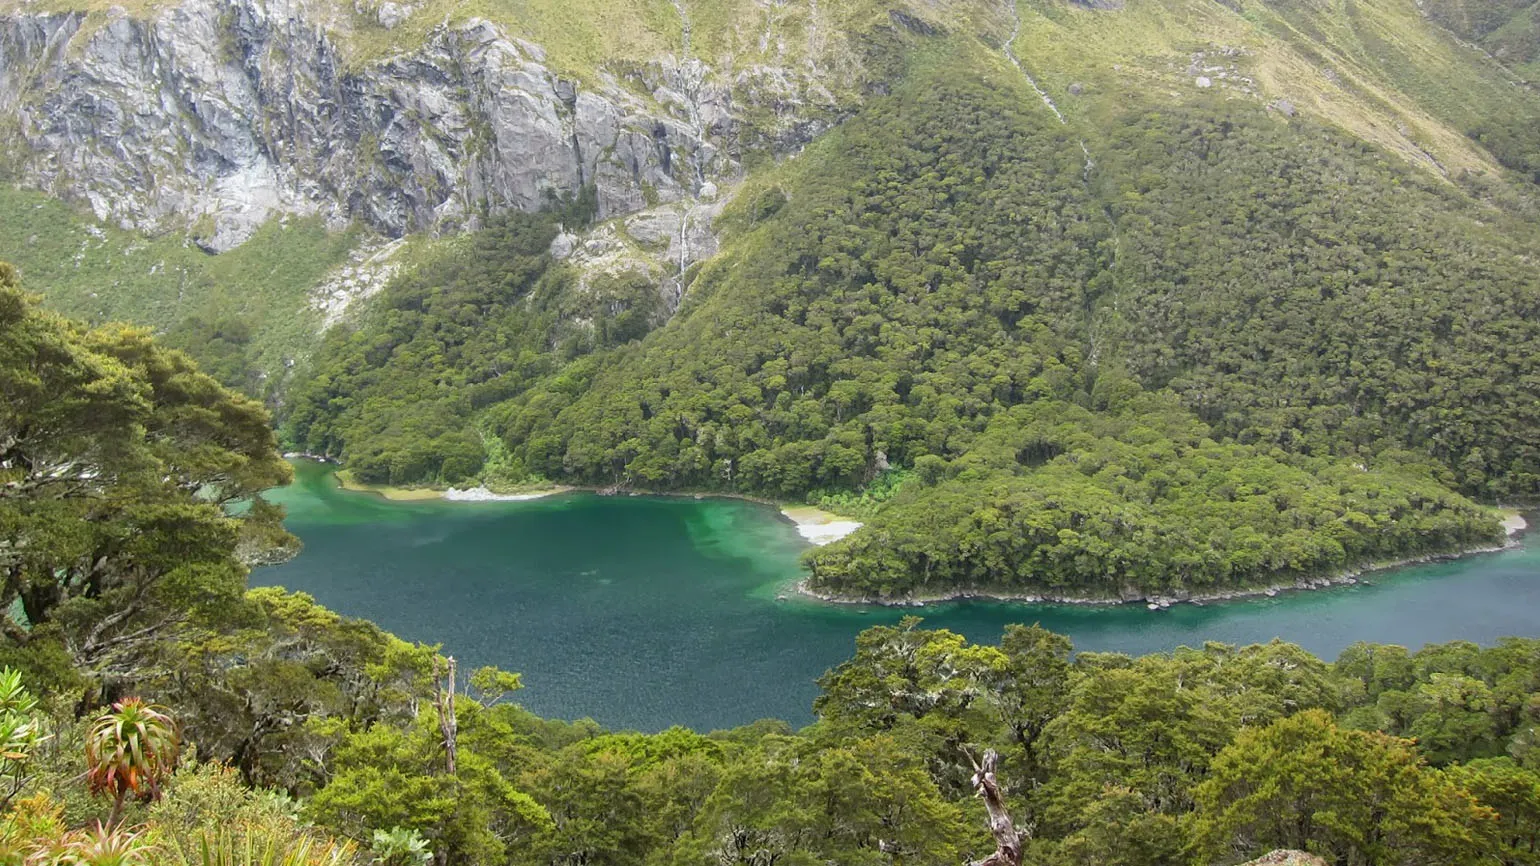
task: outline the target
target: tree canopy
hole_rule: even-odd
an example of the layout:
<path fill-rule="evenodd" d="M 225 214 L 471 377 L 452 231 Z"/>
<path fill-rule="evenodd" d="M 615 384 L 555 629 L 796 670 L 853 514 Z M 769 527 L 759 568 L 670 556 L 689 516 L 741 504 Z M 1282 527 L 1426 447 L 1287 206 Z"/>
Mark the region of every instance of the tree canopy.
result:
<path fill-rule="evenodd" d="M 146 332 L 120 326 L 87 329 L 45 312 L 20 291 L 8 266 L 0 265 L 0 576 L 0 628 L 13 646 L 44 644 L 59 648 L 78 671 L 88 671 L 104 688 L 146 666 L 148 648 L 182 628 L 227 618 L 245 590 L 245 568 L 235 554 L 244 533 L 274 531 L 281 512 L 268 506 L 248 509 L 249 521 L 232 517 L 226 508 L 290 479 L 291 470 L 278 454 L 267 411 L 259 403 L 226 390 L 179 352 L 158 347 Z"/>

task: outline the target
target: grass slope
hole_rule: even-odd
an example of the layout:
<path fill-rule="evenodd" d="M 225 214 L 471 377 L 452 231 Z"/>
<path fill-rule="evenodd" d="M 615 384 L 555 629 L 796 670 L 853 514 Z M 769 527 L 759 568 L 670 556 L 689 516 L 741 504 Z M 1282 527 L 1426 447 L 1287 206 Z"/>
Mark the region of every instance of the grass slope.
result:
<path fill-rule="evenodd" d="M 0 186 L 0 260 L 10 261 L 19 269 L 27 286 L 58 311 L 92 322 L 127 321 L 170 333 L 194 318 L 209 323 L 239 321 L 250 331 L 242 363 L 249 371 L 278 375 L 294 361 L 309 356 L 320 321 L 309 305 L 309 293 L 329 271 L 344 262 L 356 239 L 352 233 L 328 233 L 317 219 L 297 219 L 270 222 L 242 247 L 217 257 L 206 253 L 179 235 L 150 238 L 103 224 L 43 194 Z"/>
<path fill-rule="evenodd" d="M 601 68 L 616 72 L 669 55 L 700 58 L 720 68 L 747 69 L 767 65 L 835 72 L 838 80 L 857 72 L 861 64 L 860 35 L 905 16 L 923 28 L 958 30 L 972 34 L 1002 33 L 1007 9 L 997 0 L 865 0 L 766 2 L 755 0 L 425 0 L 403 5 L 411 14 L 388 29 L 379 22 L 380 0 L 320 0 L 308 9 L 344 48 L 353 68 L 420 47 L 437 27 L 483 18 L 505 27 L 511 35 L 539 45 L 552 69 L 572 77 L 594 82 Z M 87 35 L 119 11 L 145 19 L 176 5 L 175 0 L 133 0 L 124 4 L 100 0 L 0 0 L 0 14 L 22 12 L 86 12 L 91 16 L 81 34 Z"/>
<path fill-rule="evenodd" d="M 1413 0 L 1316 0 L 1280 3 L 1243 0 L 1231 3 L 1194 3 L 1189 0 L 1131 0 L 1123 10 L 1097 10 L 1055 0 L 1020 0 L 1022 26 L 1013 47 L 1027 69 L 1072 120 L 1101 125 L 1126 102 L 1186 102 L 1198 96 L 1200 74 L 1225 98 L 1264 104 L 1286 101 L 1293 109 L 1339 127 L 1435 173 L 1491 172 L 1499 162 L 1469 135 L 1485 122 L 1540 115 L 1540 100 L 1507 69 L 1427 19 Z"/>

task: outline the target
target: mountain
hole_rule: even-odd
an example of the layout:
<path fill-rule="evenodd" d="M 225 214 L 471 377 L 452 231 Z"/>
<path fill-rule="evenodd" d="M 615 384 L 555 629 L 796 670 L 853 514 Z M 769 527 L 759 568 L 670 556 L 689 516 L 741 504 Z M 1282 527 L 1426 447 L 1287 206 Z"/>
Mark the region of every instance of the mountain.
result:
<path fill-rule="evenodd" d="M 307 3 L 149 3 L 131 8 L 10 0 L 0 5 L 0 116 L 9 248 L 32 287 L 75 315 L 135 318 L 161 328 L 227 380 L 272 399 L 293 447 L 341 458 L 360 481 L 400 485 L 558 481 L 602 487 L 700 490 L 819 502 L 866 520 L 863 531 L 811 554 L 811 589 L 829 595 L 891 599 L 973 592 L 1098 599 L 1201 595 L 1328 577 L 1366 564 L 1501 543 L 1491 502 L 1533 499 L 1540 476 L 1540 283 L 1534 263 L 1540 100 L 1526 80 L 1525 9 L 1399 2 L 953 2 Z"/>
<path fill-rule="evenodd" d="M 306 354 L 313 333 L 335 322 L 349 302 L 375 292 L 414 252 L 402 235 L 450 235 L 480 226 L 491 213 L 567 203 L 600 219 L 642 213 L 601 252 L 602 266 L 641 269 L 655 285 L 715 248 L 710 228 L 718 187 L 731 186 L 750 165 L 793 152 L 840 118 L 872 82 L 854 22 L 880 13 L 843 3 L 837 10 L 761 10 L 752 3 L 685 20 L 668 4 L 513 4 L 494 23 L 464 4 L 191 3 L 122 5 L 7 3 L 0 3 L 0 175 L 8 182 L 0 200 L 6 254 L 63 309 L 95 320 L 130 319 L 172 330 L 173 340 L 205 354 L 210 330 L 220 355 L 243 354 L 242 383 L 266 389 Z M 192 247 L 256 259 L 223 269 Z M 32 190 L 72 203 L 91 218 L 75 219 Z"/>

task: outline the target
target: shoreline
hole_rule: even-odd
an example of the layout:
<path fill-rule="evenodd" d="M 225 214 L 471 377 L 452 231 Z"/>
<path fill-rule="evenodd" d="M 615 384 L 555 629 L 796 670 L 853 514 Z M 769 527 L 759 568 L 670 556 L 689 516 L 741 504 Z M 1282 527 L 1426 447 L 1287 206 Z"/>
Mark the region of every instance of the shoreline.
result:
<path fill-rule="evenodd" d="M 578 485 L 560 485 L 520 493 L 498 494 L 483 486 L 467 488 L 403 488 L 361 483 L 344 476 L 345 469 L 334 473 L 340 488 L 349 492 L 375 495 L 395 502 L 444 501 L 464 503 L 529 501 L 569 493 L 583 493 L 606 497 L 642 497 L 686 498 L 698 500 L 715 498 L 749 502 L 778 509 L 784 504 L 747 495 L 722 492 L 659 491 Z"/>
<path fill-rule="evenodd" d="M 285 459 L 302 459 L 337 467 L 333 474 L 340 488 L 349 492 L 374 495 L 394 502 L 442 501 L 459 502 L 507 502 L 530 501 L 566 493 L 588 493 L 601 496 L 650 496 L 701 500 L 713 498 L 748 502 L 772 508 L 795 525 L 800 536 L 813 545 L 822 546 L 844 538 L 865 525 L 853 519 L 806 504 L 791 504 L 733 492 L 676 490 L 660 491 L 613 486 L 561 485 L 518 493 L 501 494 L 482 486 L 463 488 L 396 487 L 356 482 L 338 462 L 320 456 L 295 452 L 283 454 Z"/>
<path fill-rule="evenodd" d="M 963 587 L 949 592 L 889 598 L 844 595 L 816 590 L 807 585 L 811 577 L 804 576 L 788 587 L 790 592 L 806 599 L 834 605 L 898 608 L 917 608 L 954 602 L 981 601 L 1014 604 L 1052 604 L 1093 607 L 1143 604 L 1151 611 L 1165 610 L 1176 604 L 1204 605 L 1357 584 L 1364 574 L 1509 550 L 1521 545 L 1518 539 L 1528 528 L 1528 522 L 1516 508 L 1499 508 L 1505 543 L 1453 552 L 1425 555 L 1355 567 L 1334 576 L 1298 578 L 1291 582 L 1200 593 L 1130 595 L 1126 597 L 1083 597 L 1024 592 L 1001 592 Z M 823 546 L 845 538 L 865 526 L 862 522 L 806 504 L 789 504 L 731 492 L 668 491 L 576 485 L 561 485 L 522 493 L 498 494 L 483 486 L 462 489 L 404 488 L 363 484 L 351 480 L 337 462 L 311 454 L 287 453 L 285 459 L 301 458 L 339 467 L 334 473 L 339 487 L 350 492 L 373 494 L 391 501 L 508 502 L 531 501 L 566 493 L 582 492 L 603 496 L 652 496 L 701 500 L 711 498 L 738 500 L 775 508 L 781 517 L 794 524 L 799 535 L 812 546 Z M 787 598 L 783 591 L 777 599 Z"/>
<path fill-rule="evenodd" d="M 843 596 L 813 589 L 808 586 L 809 577 L 800 578 L 791 589 L 796 594 L 819 602 L 839 605 L 896 608 L 922 608 L 930 605 L 970 601 L 982 601 L 1013 604 L 1051 604 L 1093 607 L 1105 607 L 1142 604 L 1151 611 L 1165 610 L 1176 604 L 1203 605 L 1263 597 L 1274 597 L 1287 592 L 1311 591 L 1358 584 L 1363 575 L 1421 564 L 1450 561 L 1472 556 L 1508 551 L 1520 546 L 1519 538 L 1529 526 L 1519 513 L 1508 513 L 1501 523 L 1507 535 L 1503 544 L 1469 549 L 1456 552 L 1426 555 L 1357 567 L 1331 577 L 1299 578 L 1292 582 L 1255 587 L 1245 587 L 1200 594 L 1188 593 L 1180 596 L 1155 593 L 1126 597 L 1083 597 L 1030 593 L 993 592 L 974 588 L 960 588 L 952 592 L 909 596 L 891 599 Z"/>
<path fill-rule="evenodd" d="M 339 488 L 348 492 L 372 495 L 394 502 L 448 501 L 453 502 L 503 502 L 530 501 L 571 491 L 576 488 L 556 486 L 517 493 L 501 494 L 482 486 L 461 489 L 452 487 L 446 489 L 406 487 L 398 487 L 358 482 L 344 469 L 339 468 L 332 473 Z M 333 465 L 331 461 L 306 455 L 293 456 Z"/>
<path fill-rule="evenodd" d="M 444 501 L 457 502 L 506 502 L 531 501 L 571 491 L 572 488 L 559 486 L 554 488 L 521 493 L 503 494 L 495 493 L 483 485 L 469 488 L 461 489 L 453 487 L 446 489 L 438 498 Z"/>

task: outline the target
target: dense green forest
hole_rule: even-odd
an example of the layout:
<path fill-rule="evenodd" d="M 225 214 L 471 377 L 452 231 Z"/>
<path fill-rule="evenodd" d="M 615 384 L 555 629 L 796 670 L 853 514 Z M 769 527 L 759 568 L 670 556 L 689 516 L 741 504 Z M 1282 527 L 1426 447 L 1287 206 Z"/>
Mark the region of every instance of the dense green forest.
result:
<path fill-rule="evenodd" d="M 1022 848 L 1029 863 L 1233 864 L 1276 847 L 1309 849 L 1339 864 L 1532 864 L 1540 828 L 1540 755 L 1534 730 L 1540 698 L 1540 641 L 1512 639 L 1488 648 L 1457 642 L 1416 651 L 1358 643 L 1330 664 L 1284 642 L 1240 648 L 1216 643 L 1163 655 L 1073 654 L 1069 640 L 1036 627 L 1010 626 L 998 645 L 976 645 L 912 619 L 861 633 L 851 659 L 821 677 L 815 723 L 799 732 L 772 720 L 729 731 L 630 733 L 537 718 L 511 701 L 520 678 L 488 668 L 457 679 L 452 660 L 279 589 L 247 590 L 237 551 L 243 535 L 280 533 L 262 500 L 233 518 L 221 507 L 285 477 L 263 408 L 220 387 L 181 356 L 128 329 L 86 329 L 37 309 L 0 268 L 0 435 L 0 555 L 7 603 L 0 665 L 0 862 L 23 864 L 586 864 L 959 863 Z M 1021 830 L 991 833 L 977 789 Z"/>
<path fill-rule="evenodd" d="M 285 477 L 265 412 L 131 329 L 86 329 L 38 310 L 0 268 L 0 442 L 0 557 L 7 603 L 0 649 L 0 862 L 11 864 L 286 864 L 294 866 L 361 864 L 950 864 L 1017 851 L 1013 864 L 1234 864 L 1280 846 L 1315 851 L 1334 864 L 1532 864 L 1540 833 L 1540 640 L 1511 638 L 1489 648 L 1458 642 L 1419 650 L 1357 643 L 1330 664 L 1284 642 L 1241 647 L 1213 644 L 1147 657 L 1073 652 L 1069 640 L 1037 627 L 1009 626 L 997 645 L 976 645 L 912 619 L 862 632 L 851 659 L 822 676 L 814 723 L 799 731 L 770 719 L 730 731 L 637 733 L 537 718 L 514 703 L 519 677 L 488 668 L 461 675 L 434 647 L 414 645 L 277 588 L 247 590 L 237 551 L 244 535 L 275 535 L 276 509 L 258 500 L 234 518 L 220 507 Z M 988 829 L 985 802 L 1021 830 Z"/>
<path fill-rule="evenodd" d="M 284 431 L 298 448 L 343 459 L 360 480 L 391 485 L 559 481 L 601 487 L 704 490 L 859 506 L 868 528 L 811 556 L 814 589 L 847 596 L 888 597 L 980 590 L 1102 597 L 1213 591 L 1335 573 L 1367 563 L 1496 544 L 1497 521 L 1474 503 L 1533 498 L 1540 470 L 1533 430 L 1540 418 L 1540 293 L 1527 252 L 1540 237 L 1525 206 L 1420 173 L 1333 129 L 1220 97 L 1122 106 L 1096 140 L 1093 166 L 1074 128 L 1057 124 L 1017 73 L 963 39 L 909 51 L 895 87 L 800 156 L 747 184 L 723 218 L 724 252 L 694 270 L 680 309 L 669 317 L 645 284 L 576 289 L 568 268 L 543 253 L 556 216 L 514 216 L 398 282 L 354 332 L 332 336 L 292 398 Z"/>
<path fill-rule="evenodd" d="M 320 216 L 277 215 L 236 250 L 206 256 L 196 226 L 152 238 L 51 199 L 92 187 L 19 174 L 23 125 L 74 114 L 37 96 L 44 69 L 21 71 L 0 132 L 0 244 L 58 316 L 0 262 L 0 866 L 1234 866 L 1278 849 L 1309 850 L 1334 866 L 1533 866 L 1540 863 L 1540 638 L 1404 647 L 1357 643 L 1329 661 L 1291 644 L 1205 645 L 1145 656 L 1075 651 L 1068 638 L 1022 623 L 979 645 L 913 618 L 861 632 L 848 660 L 823 674 L 808 727 L 767 719 L 732 730 L 637 732 L 538 717 L 520 706 L 517 673 L 461 669 L 437 646 L 412 643 L 279 588 L 249 588 L 249 566 L 299 549 L 263 492 L 292 478 L 282 447 L 340 460 L 358 482 L 396 486 L 700 491 L 817 504 L 865 523 L 854 535 L 807 553 L 807 590 L 832 597 L 895 600 L 982 593 L 1079 599 L 1198 598 L 1503 543 L 1496 505 L 1536 501 L 1540 485 L 1540 119 L 1540 23 L 1533 0 L 825 2 L 553 0 L 387 3 L 315 4 L 314 37 L 343 45 L 343 89 L 483 15 L 511 46 L 498 74 L 539 78 L 516 53 L 548 65 L 557 94 L 609 95 L 654 126 L 627 132 L 694 174 L 666 201 L 647 183 L 603 225 L 593 176 L 530 214 L 467 206 L 464 236 L 398 239 Z M 663 279 L 552 254 L 618 227 L 644 205 L 705 212 L 718 252 Z M 36 8 L 82 12 L 81 34 L 170 10 L 151 41 L 223 55 L 242 87 L 272 64 L 234 57 L 230 34 L 184 34 L 168 4 L 49 0 Z M 404 246 L 387 287 L 346 315 L 321 305 L 367 255 Z M 376 107 L 403 117 L 480 96 L 427 82 Z M 191 79 L 168 103 L 217 125 L 225 98 Z M 325 100 L 279 103 L 262 126 L 330 112 Z M 471 177 L 444 177 L 464 201 L 514 201 Z M 96 49 L 69 36 L 58 56 Z"/>

